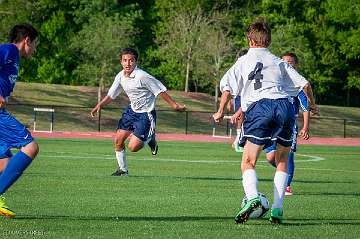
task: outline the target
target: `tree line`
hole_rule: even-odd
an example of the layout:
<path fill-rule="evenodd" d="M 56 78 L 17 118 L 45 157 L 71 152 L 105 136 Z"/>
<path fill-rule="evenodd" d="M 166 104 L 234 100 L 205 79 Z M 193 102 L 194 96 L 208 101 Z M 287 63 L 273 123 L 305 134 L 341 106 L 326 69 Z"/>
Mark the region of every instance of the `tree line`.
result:
<path fill-rule="evenodd" d="M 101 89 L 110 85 L 115 75 L 121 68 L 119 64 L 119 50 L 124 47 L 133 47 L 140 52 L 139 65 L 162 81 L 169 89 L 209 93 L 218 96 L 218 84 L 223 74 L 236 60 L 242 50 L 247 48 L 245 32 L 247 26 L 258 16 L 264 16 L 272 27 L 272 43 L 269 50 L 278 55 L 288 51 L 294 52 L 299 56 L 300 72 L 312 83 L 317 102 L 321 104 L 352 106 L 360 106 L 360 4 L 359 0 L 217 0 L 89 0 L 1 0 L 0 5 L 0 43 L 7 43 L 7 33 L 11 26 L 17 23 L 28 22 L 34 25 L 40 32 L 40 43 L 35 57 L 30 60 L 21 62 L 20 80 L 28 82 L 97 86 Z"/>

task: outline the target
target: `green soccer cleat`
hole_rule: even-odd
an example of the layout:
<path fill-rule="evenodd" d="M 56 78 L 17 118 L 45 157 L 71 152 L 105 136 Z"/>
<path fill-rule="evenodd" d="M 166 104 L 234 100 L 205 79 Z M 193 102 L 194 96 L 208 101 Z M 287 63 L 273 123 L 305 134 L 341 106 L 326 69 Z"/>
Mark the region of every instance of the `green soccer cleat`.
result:
<path fill-rule="evenodd" d="M 283 221 L 283 210 L 280 208 L 274 208 L 272 209 L 271 210 L 271 214 L 270 219 L 269 219 L 271 223 L 277 224 L 281 224 Z"/>
<path fill-rule="evenodd" d="M 14 218 L 16 216 L 15 212 L 14 212 L 10 209 L 8 207 L 5 202 L 5 198 L 2 196 L 0 196 L 0 215 L 10 218 Z"/>
<path fill-rule="evenodd" d="M 259 197 L 253 198 L 255 199 L 250 200 L 243 206 L 235 217 L 235 222 L 238 223 L 244 223 L 248 220 L 250 215 L 256 208 L 261 207 L 261 201 Z"/>
<path fill-rule="evenodd" d="M 243 147 L 242 147 L 237 144 L 235 147 L 235 151 L 239 153 L 242 152 L 243 152 Z"/>

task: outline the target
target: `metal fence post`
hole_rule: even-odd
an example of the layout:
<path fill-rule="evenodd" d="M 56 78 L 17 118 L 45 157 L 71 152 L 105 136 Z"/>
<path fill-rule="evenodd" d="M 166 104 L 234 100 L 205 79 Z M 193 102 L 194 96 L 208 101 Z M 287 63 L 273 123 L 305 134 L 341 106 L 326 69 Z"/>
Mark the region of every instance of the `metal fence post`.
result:
<path fill-rule="evenodd" d="M 98 132 L 101 132 L 101 108 L 98 112 Z"/>
<path fill-rule="evenodd" d="M 185 134 L 188 134 L 188 111 L 185 111 L 186 115 L 185 126 Z"/>

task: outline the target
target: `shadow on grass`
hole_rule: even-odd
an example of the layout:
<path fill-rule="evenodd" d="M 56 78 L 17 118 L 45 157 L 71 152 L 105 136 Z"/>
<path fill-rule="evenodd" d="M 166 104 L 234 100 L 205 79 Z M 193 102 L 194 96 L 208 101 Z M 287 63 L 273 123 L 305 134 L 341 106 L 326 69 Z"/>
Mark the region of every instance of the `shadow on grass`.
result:
<path fill-rule="evenodd" d="M 95 221 L 168 221 L 172 222 L 172 221 L 176 222 L 189 221 L 213 221 L 234 219 L 233 217 L 203 216 L 88 216 L 54 215 L 25 215 L 23 216 L 17 216 L 14 220 L 64 220 L 62 219 L 68 220 L 72 220 Z"/>
<path fill-rule="evenodd" d="M 283 226 L 302 226 L 311 225 L 309 226 L 316 225 L 335 225 L 333 226 L 340 225 L 360 225 L 360 220 L 359 218 L 355 219 L 349 219 L 345 218 L 337 219 L 321 219 L 317 218 L 309 219 L 304 218 L 300 219 L 301 218 L 297 219 L 292 219 L 286 220 L 284 224 L 280 225 Z"/>
<path fill-rule="evenodd" d="M 309 193 L 305 192 L 300 192 L 302 193 L 296 193 L 296 195 L 307 196 L 347 196 L 360 197 L 360 193 L 356 192 L 347 192 L 349 193 L 343 192 L 320 192 L 316 193 L 310 192 Z"/>
<path fill-rule="evenodd" d="M 320 183 L 318 184 L 327 183 L 348 183 L 350 184 L 355 182 L 349 181 L 336 181 L 320 180 L 294 180 L 294 182 L 299 183 Z"/>
<path fill-rule="evenodd" d="M 235 219 L 233 217 L 205 216 L 88 216 L 54 215 L 26 215 L 22 216 L 19 216 L 12 220 L 62 220 L 85 221 L 120 221 L 118 222 L 127 221 L 135 221 L 139 222 L 143 221 L 148 222 L 154 221 L 155 222 L 173 222 L 210 221 L 229 220 L 233 221 Z M 307 218 L 291 219 L 287 220 L 282 224 L 271 224 L 268 220 L 268 218 L 261 218 L 263 219 L 250 220 L 244 224 L 237 224 L 240 225 L 254 226 L 265 225 L 270 225 L 280 227 L 306 226 L 321 225 L 360 225 L 360 219 L 348 219 L 344 218 L 340 219 L 328 219 L 312 218 L 314 219 Z"/>

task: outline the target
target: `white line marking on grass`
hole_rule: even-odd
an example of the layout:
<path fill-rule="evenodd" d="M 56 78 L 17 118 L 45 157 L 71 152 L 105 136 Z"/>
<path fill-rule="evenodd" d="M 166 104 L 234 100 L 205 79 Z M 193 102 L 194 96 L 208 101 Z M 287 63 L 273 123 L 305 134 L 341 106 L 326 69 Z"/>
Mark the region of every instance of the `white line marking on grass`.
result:
<path fill-rule="evenodd" d="M 201 163 L 216 164 L 221 163 L 240 164 L 241 160 L 240 157 L 238 161 L 220 160 L 197 160 L 175 159 L 171 158 L 151 157 L 144 157 L 142 158 L 138 156 L 132 155 L 128 155 L 127 157 L 132 159 L 133 160 L 153 161 L 176 162 L 197 163 Z M 106 154 L 96 155 L 89 153 L 83 153 L 80 155 L 75 155 L 70 153 L 64 152 L 56 152 L 57 155 L 49 155 L 45 157 L 58 158 L 67 158 L 90 159 L 114 159 L 115 155 Z M 307 157 L 310 159 L 299 160 L 301 159 L 295 159 L 296 163 L 303 162 L 315 162 L 325 160 L 325 158 L 317 156 L 298 154 L 297 155 L 305 157 Z M 265 160 L 258 160 L 258 162 L 263 163 L 267 163 L 267 161 Z M 64 155 L 65 154 L 71 154 L 69 155 Z M 63 155 L 59 155 L 59 154 L 63 154 Z"/>
<path fill-rule="evenodd" d="M 227 164 L 240 165 L 240 158 L 238 161 L 222 160 L 184 160 L 168 158 L 146 157 L 140 157 L 133 155 L 128 155 L 128 158 L 133 161 L 133 160 L 138 161 L 152 161 L 169 162 L 192 163 L 215 164 Z M 55 155 L 52 152 L 50 156 L 49 154 L 43 157 L 53 158 L 86 159 L 99 159 L 114 160 L 116 156 L 108 154 L 95 155 L 90 153 L 84 153 L 81 155 L 74 155 L 69 152 L 70 155 L 58 155 L 61 154 L 69 154 L 66 152 L 56 152 Z M 319 171 L 342 172 L 360 173 L 360 170 L 346 170 L 330 169 L 312 168 L 308 168 L 296 167 L 296 169 L 303 170 Z M 300 162 L 304 163 L 309 162 L 316 162 L 326 160 L 326 159 L 322 157 L 309 155 L 297 154 L 297 155 L 310 158 L 303 160 L 295 159 L 296 163 Z M 260 163 L 268 164 L 266 160 L 259 160 Z M 255 167 L 269 167 L 269 165 L 258 165 Z M 47 153 L 42 153 L 43 155 Z"/>

